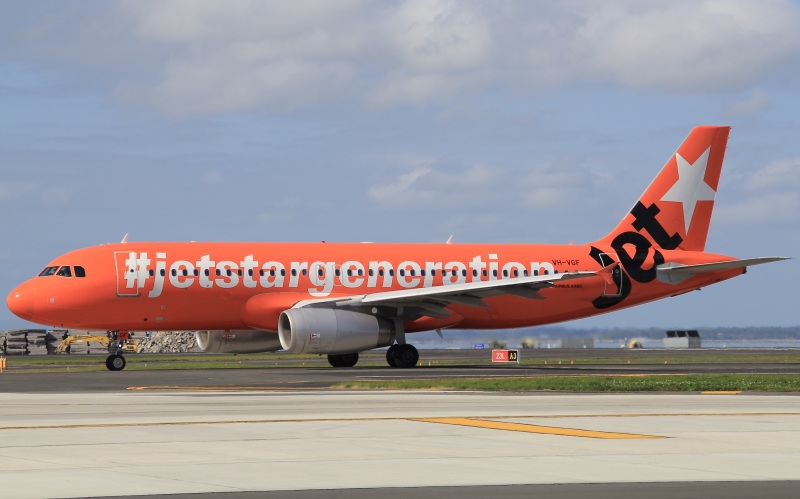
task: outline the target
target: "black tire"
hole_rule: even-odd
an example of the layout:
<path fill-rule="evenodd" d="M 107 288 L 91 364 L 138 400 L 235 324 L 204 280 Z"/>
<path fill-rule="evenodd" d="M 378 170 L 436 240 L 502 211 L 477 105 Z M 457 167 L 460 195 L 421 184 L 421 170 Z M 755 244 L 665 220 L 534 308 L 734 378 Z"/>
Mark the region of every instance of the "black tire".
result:
<path fill-rule="evenodd" d="M 126 361 L 123 356 L 118 354 L 109 355 L 106 360 L 106 366 L 109 370 L 114 371 L 122 371 L 126 366 Z"/>
<path fill-rule="evenodd" d="M 350 353 L 344 354 L 328 355 L 328 360 L 330 365 L 336 368 L 350 367 L 354 367 L 358 361 L 359 357 L 359 353 Z"/>
<path fill-rule="evenodd" d="M 359 359 L 359 353 L 349 353 L 340 355 L 340 367 L 346 367 L 350 368 L 354 367 L 357 363 Z"/>
<path fill-rule="evenodd" d="M 397 351 L 394 357 L 396 366 L 402 368 L 410 368 L 415 367 L 419 359 L 419 354 L 417 350 L 413 345 L 407 344 L 403 345 L 398 345 Z"/>
<path fill-rule="evenodd" d="M 386 353 L 386 360 L 389 366 L 392 367 L 397 367 L 396 361 L 395 358 L 397 351 L 397 349 L 398 345 L 394 345 L 390 346 Z"/>

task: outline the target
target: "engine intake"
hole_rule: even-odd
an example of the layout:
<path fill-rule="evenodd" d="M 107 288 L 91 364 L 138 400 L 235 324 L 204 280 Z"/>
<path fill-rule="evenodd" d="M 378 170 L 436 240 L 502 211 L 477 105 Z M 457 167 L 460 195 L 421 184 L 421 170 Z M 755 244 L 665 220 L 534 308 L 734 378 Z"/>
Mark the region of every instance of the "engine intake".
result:
<path fill-rule="evenodd" d="M 209 331 L 196 331 L 197 344 L 201 351 L 208 353 L 250 353 L 271 352 L 281 350 L 281 343 L 274 331 L 252 330 L 233 330 L 229 331 L 211 330 Z"/>
<path fill-rule="evenodd" d="M 287 310 L 281 313 L 278 326 L 279 337 L 282 347 L 291 353 L 305 353 L 334 354 L 353 353 L 390 345 L 394 342 L 395 332 L 393 322 L 363 313 L 323 308 L 300 308 Z"/>

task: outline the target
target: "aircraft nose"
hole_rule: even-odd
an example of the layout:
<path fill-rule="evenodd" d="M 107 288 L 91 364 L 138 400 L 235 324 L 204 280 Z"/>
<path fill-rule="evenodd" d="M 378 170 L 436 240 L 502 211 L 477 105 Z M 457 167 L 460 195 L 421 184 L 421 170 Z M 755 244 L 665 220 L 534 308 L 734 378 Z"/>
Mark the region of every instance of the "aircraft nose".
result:
<path fill-rule="evenodd" d="M 33 316 L 34 302 L 34 298 L 31 292 L 27 292 L 24 290 L 24 286 L 19 286 L 10 293 L 7 298 L 7 306 L 10 311 L 17 316 L 25 320 L 31 320 Z"/>

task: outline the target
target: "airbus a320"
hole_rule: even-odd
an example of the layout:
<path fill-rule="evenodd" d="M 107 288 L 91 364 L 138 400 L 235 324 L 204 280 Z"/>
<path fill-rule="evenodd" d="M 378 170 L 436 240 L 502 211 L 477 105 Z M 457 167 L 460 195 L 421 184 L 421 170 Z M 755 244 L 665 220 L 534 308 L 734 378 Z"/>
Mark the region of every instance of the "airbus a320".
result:
<path fill-rule="evenodd" d="M 693 130 L 619 224 L 604 238 L 584 245 L 304 243 L 124 242 L 80 249 L 55 258 L 37 276 L 19 285 L 7 298 L 8 309 L 22 319 L 50 326 L 108 331 L 113 340 L 123 340 L 129 331 L 163 331 L 196 330 L 199 347 L 208 352 L 250 353 L 283 350 L 293 353 L 324 354 L 333 367 L 353 367 L 362 351 L 388 346 L 385 359 L 391 367 L 408 368 L 417 365 L 420 354 L 409 341 L 411 333 L 434 330 L 513 328 L 548 324 L 596 315 L 692 291 L 743 274 L 749 266 L 785 259 L 780 257 L 740 259 L 704 251 L 730 127 L 702 126 Z M 123 370 L 123 341 L 112 341 L 106 364 L 109 370 Z"/>

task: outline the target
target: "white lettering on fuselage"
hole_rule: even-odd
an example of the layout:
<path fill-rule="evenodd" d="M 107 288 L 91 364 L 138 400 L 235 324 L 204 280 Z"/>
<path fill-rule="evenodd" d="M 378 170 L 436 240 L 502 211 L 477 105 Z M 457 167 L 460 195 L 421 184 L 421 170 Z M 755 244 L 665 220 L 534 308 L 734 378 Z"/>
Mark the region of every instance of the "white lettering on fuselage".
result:
<path fill-rule="evenodd" d="M 183 260 L 168 261 L 167 252 L 155 252 L 155 262 L 150 259 L 147 252 L 130 252 L 122 278 L 128 289 L 143 289 L 152 280 L 152 287 L 146 296 L 153 299 L 162 295 L 166 284 L 174 288 L 185 289 L 195 286 L 208 289 L 216 287 L 226 289 L 238 287 L 272 289 L 299 288 L 307 284 L 307 293 L 316 297 L 328 297 L 337 286 L 350 290 L 361 288 L 412 288 L 513 278 L 534 275 L 554 274 L 555 268 L 551 262 L 531 262 L 527 265 L 514 261 L 498 262 L 498 254 L 488 254 L 488 259 L 478 254 L 466 263 L 459 261 L 444 262 L 404 260 L 397 264 L 381 260 L 360 261 L 347 260 L 340 264 L 333 261 L 294 261 L 287 264 L 277 261 L 267 261 L 262 264 L 252 254 L 244 256 L 240 261 L 217 261 L 209 255 L 204 255 L 194 262 Z"/>

